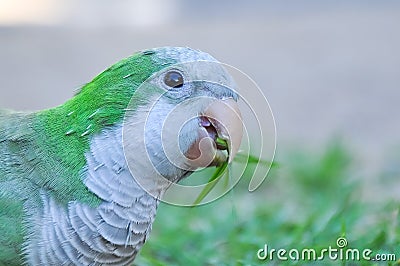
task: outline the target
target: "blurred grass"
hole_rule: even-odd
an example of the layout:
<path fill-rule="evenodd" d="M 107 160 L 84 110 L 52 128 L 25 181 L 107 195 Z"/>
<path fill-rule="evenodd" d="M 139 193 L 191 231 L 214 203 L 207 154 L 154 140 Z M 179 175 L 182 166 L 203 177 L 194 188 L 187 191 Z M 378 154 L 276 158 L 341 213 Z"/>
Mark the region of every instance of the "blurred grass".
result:
<path fill-rule="evenodd" d="M 263 261 L 257 260 L 257 251 L 267 244 L 271 248 L 299 249 L 310 248 L 321 250 L 330 246 L 336 248 L 336 239 L 343 236 L 348 240 L 348 248 L 371 249 L 374 255 L 378 253 L 396 254 L 400 260 L 400 230 L 399 203 L 393 200 L 376 203 L 361 201 L 362 178 L 356 178 L 360 166 L 353 156 L 339 143 L 333 142 L 320 154 L 302 150 L 290 151 L 280 162 L 280 168 L 273 168 L 269 176 L 260 189 L 253 193 L 247 192 L 249 171 L 243 178 L 233 191 L 220 200 L 204 206 L 193 208 L 185 208 L 162 204 L 159 208 L 156 221 L 153 226 L 153 232 L 136 260 L 134 265 L 264 265 L 268 263 L 274 265 L 305 265 L 304 261 Z M 375 265 L 371 262 L 359 262 L 331 261 L 325 260 L 322 265 Z M 395 176 L 384 172 L 385 185 L 399 184 Z M 376 265 L 397 265 L 394 261 Z"/>

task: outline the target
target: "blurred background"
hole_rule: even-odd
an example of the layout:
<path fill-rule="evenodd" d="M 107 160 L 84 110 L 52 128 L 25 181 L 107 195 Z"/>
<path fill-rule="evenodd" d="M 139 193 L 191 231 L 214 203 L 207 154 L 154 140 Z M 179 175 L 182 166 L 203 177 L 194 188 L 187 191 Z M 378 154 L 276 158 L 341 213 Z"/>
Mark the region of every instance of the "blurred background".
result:
<path fill-rule="evenodd" d="M 222 62 L 235 66 L 249 75 L 256 81 L 267 97 L 274 113 L 277 127 L 277 161 L 279 166 L 272 169 L 270 175 L 259 190 L 251 194 L 246 191 L 246 184 L 239 184 L 232 197 L 228 196 L 214 204 L 190 210 L 162 205 L 151 239 L 139 259 L 139 265 L 152 265 L 196 263 L 203 265 L 225 264 L 229 265 L 262 263 L 255 258 L 255 252 L 267 242 L 279 247 L 308 246 L 321 246 L 335 243 L 337 236 L 346 235 L 354 245 L 373 247 L 377 251 L 396 253 L 399 260 L 400 138 L 400 2 L 395 0 L 281 1 L 254 1 L 121 0 L 117 1 L 95 0 L 0 0 L 0 107 L 21 110 L 39 110 L 61 104 L 74 94 L 74 90 L 86 83 L 111 64 L 142 49 L 163 46 L 187 46 L 208 52 Z M 181 238 L 175 237 L 183 229 L 191 232 Z M 168 243 L 171 238 L 175 239 L 175 244 Z M 215 214 L 211 220 L 209 212 Z"/>

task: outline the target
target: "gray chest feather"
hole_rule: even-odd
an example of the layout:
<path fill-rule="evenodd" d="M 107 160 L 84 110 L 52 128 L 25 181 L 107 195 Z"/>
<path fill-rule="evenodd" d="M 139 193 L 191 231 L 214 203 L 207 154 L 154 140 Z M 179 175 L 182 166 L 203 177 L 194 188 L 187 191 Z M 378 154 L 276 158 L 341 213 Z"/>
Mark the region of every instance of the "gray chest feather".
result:
<path fill-rule="evenodd" d="M 67 208 L 61 206 L 46 192 L 41 192 L 43 207 L 42 212 L 32 214 L 32 222 L 35 226 L 32 232 L 26 247 L 27 260 L 30 265 L 128 265 L 132 262 L 149 235 L 159 201 L 144 191 L 136 182 L 127 168 L 121 147 L 120 138 L 120 129 L 107 132 L 92 140 L 90 152 L 86 155 L 87 167 L 84 172 L 85 176 L 83 181 L 90 190 L 104 201 L 96 208 L 77 202 L 70 202 Z"/>

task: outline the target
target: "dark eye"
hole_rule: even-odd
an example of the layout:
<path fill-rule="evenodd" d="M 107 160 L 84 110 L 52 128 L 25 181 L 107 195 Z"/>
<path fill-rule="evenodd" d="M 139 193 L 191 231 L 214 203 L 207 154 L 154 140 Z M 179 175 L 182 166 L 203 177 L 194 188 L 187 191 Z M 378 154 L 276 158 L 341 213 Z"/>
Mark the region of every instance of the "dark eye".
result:
<path fill-rule="evenodd" d="M 177 71 L 170 71 L 166 73 L 164 77 L 164 83 L 168 86 L 172 88 L 179 88 L 183 86 L 184 82 L 184 81 L 183 77 L 181 73 Z"/>

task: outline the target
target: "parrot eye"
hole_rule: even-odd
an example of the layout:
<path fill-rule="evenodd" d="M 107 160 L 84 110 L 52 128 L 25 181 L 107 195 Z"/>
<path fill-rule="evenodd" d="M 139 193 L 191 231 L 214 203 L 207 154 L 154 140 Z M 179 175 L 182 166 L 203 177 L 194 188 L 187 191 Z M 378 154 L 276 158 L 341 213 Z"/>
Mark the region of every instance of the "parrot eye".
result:
<path fill-rule="evenodd" d="M 184 83 L 184 79 L 182 74 L 180 72 L 173 70 L 168 72 L 167 72 L 164 77 L 164 83 L 168 86 L 172 88 L 180 88 L 182 87 Z"/>

